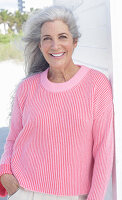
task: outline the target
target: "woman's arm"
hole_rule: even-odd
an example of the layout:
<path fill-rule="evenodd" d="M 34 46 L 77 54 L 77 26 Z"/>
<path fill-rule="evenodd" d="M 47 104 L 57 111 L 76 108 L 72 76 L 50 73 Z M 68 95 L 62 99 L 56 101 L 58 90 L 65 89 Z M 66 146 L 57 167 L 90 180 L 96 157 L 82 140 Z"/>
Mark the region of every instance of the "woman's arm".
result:
<path fill-rule="evenodd" d="M 104 198 L 108 184 L 112 170 L 113 161 L 114 145 L 113 126 L 113 110 L 109 108 L 110 110 L 109 109 L 108 113 L 104 113 L 103 116 L 94 122 L 93 130 L 94 134 L 93 156 L 94 158 L 94 167 L 93 172 L 92 183 L 89 195 L 87 200 L 104 200 Z"/>
<path fill-rule="evenodd" d="M 12 190 L 12 181 L 16 182 L 18 181 L 14 179 L 16 178 L 12 176 L 11 163 L 11 157 L 13 152 L 13 148 L 15 141 L 18 136 L 18 135 L 22 129 L 22 114 L 19 103 L 18 98 L 18 94 L 19 92 L 17 90 L 16 96 L 15 96 L 13 105 L 11 119 L 9 135 L 8 135 L 5 146 L 4 147 L 4 152 L 1 159 L 0 164 L 0 178 L 1 176 L 0 183 L 0 196 L 4 196 L 7 195 L 7 192 L 12 193 L 14 189 L 14 192 L 16 188 L 15 186 Z M 19 186 L 18 185 L 17 182 L 15 185 Z M 6 176 L 4 175 L 5 173 L 6 175 Z"/>
<path fill-rule="evenodd" d="M 91 188 L 88 196 L 87 200 L 104 200 L 105 195 L 110 178 L 112 170 L 114 151 L 114 135 L 113 114 L 113 109 L 112 96 L 111 87 L 109 82 L 105 76 L 103 75 L 101 79 L 102 80 L 98 80 L 97 86 L 95 89 L 94 110 L 93 132 L 93 152 L 94 164 L 92 180 Z"/>

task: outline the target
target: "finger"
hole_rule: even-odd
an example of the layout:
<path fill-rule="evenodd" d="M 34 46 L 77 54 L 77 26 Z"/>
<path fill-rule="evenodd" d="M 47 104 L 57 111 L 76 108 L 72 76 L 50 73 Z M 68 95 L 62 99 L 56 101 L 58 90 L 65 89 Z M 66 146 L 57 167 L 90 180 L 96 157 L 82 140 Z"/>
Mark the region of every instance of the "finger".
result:
<path fill-rule="evenodd" d="M 10 188 L 10 185 L 7 189 L 8 194 L 11 195 L 17 192 L 17 191 L 19 187 L 13 184 L 13 186 L 12 184 Z"/>
<path fill-rule="evenodd" d="M 16 184 L 14 185 L 19 186 L 19 183 L 15 177 L 14 176 L 12 182 L 13 180 L 13 184 Z"/>
<path fill-rule="evenodd" d="M 12 175 L 10 176 L 9 177 L 9 183 L 19 186 L 19 183 L 16 178 Z"/>

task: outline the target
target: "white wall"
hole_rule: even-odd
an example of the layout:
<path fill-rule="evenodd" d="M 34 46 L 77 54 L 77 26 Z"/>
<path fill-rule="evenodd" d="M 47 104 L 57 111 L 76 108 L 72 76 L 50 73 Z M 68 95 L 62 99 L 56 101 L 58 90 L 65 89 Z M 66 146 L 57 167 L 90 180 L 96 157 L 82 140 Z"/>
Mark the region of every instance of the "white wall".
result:
<path fill-rule="evenodd" d="M 82 36 L 76 49 L 73 56 L 75 63 L 79 64 L 83 64 L 101 71 L 107 75 L 111 81 L 112 85 L 113 83 L 113 72 L 112 63 L 111 42 L 110 13 L 110 9 L 109 0 L 54 0 L 54 4 L 60 5 L 64 5 L 72 9 L 77 19 L 78 25 L 79 25 L 79 29 L 82 35 Z M 110 180 L 110 182 L 107 193 L 105 199 L 106 200 L 112 200 L 112 180 Z M 114 182 L 115 184 L 115 179 Z"/>
<path fill-rule="evenodd" d="M 75 16 L 76 16 L 79 27 L 80 33 L 81 31 L 82 36 L 80 39 L 78 46 L 79 47 L 75 49 L 74 56 L 73 55 L 75 62 L 85 64 L 97 69 L 108 74 L 111 67 L 111 47 L 110 32 L 110 28 L 109 21 L 110 23 L 109 12 L 109 0 L 58 0 L 54 0 L 54 4 L 58 4 L 68 6 L 66 7 L 71 7 L 74 12 Z"/>
<path fill-rule="evenodd" d="M 116 177 L 117 187 L 116 194 L 114 192 L 115 200 L 116 200 L 116 196 L 115 195 L 117 194 L 117 200 L 121 200 L 122 198 L 122 88 L 121 90 L 122 84 L 122 21 L 121 23 L 122 17 L 122 2 L 119 0 L 110 0 L 111 21 L 112 42 L 113 66 L 113 87 L 114 97 L 115 121 L 115 136 L 116 156 L 116 160 L 115 158 L 116 164 Z"/>

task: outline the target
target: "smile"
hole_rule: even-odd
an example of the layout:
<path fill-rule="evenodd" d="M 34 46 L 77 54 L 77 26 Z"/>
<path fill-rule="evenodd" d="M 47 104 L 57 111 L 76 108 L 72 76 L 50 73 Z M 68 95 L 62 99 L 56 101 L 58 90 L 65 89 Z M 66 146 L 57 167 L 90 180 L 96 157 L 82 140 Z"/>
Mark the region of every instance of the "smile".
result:
<path fill-rule="evenodd" d="M 50 55 L 54 57 L 59 57 L 63 55 L 64 55 L 65 52 L 61 53 L 51 54 Z"/>

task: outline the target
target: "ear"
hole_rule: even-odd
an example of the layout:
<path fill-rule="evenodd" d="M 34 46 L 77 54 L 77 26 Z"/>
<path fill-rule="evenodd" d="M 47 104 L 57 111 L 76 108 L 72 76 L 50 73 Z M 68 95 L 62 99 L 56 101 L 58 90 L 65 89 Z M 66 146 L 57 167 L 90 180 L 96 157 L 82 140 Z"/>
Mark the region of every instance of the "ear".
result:
<path fill-rule="evenodd" d="M 77 46 L 78 40 L 77 38 L 74 38 L 73 42 L 74 44 L 74 48 Z"/>

